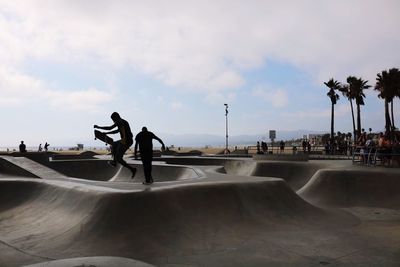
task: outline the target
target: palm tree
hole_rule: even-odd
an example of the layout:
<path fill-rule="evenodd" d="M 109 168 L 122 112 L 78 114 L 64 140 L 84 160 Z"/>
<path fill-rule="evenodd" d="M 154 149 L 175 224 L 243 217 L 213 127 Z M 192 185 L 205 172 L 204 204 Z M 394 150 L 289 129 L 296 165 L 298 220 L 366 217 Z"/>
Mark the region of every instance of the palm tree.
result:
<path fill-rule="evenodd" d="M 357 133 L 359 137 L 361 133 L 361 110 L 360 106 L 365 104 L 364 101 L 365 96 L 364 91 L 366 89 L 370 88 L 371 86 L 367 84 L 368 82 L 369 81 L 365 81 L 361 78 L 356 78 L 353 82 L 354 93 L 357 107 Z"/>
<path fill-rule="evenodd" d="M 340 86 L 340 83 L 332 78 L 327 82 L 324 82 L 325 85 L 330 89 L 327 94 L 331 101 L 331 144 L 333 144 L 334 138 L 334 106 L 339 98 L 339 96 L 335 91 L 335 90 L 339 90 Z"/>
<path fill-rule="evenodd" d="M 395 97 L 396 97 L 400 98 L 400 72 L 398 69 L 394 69 L 393 73 L 394 72 L 395 73 L 394 76 L 394 90 L 393 94 L 394 94 L 393 98 L 391 102 L 391 113 L 392 125 L 393 129 L 396 129 L 394 115 L 393 109 Z"/>
<path fill-rule="evenodd" d="M 399 69 L 393 68 L 388 71 L 385 70 L 377 74 L 377 81 L 375 86 L 375 90 L 379 91 L 378 97 L 384 99 L 385 115 L 385 128 L 386 132 L 390 132 L 394 124 L 392 123 L 393 115 L 392 116 L 392 121 L 389 112 L 389 105 L 393 100 L 395 96 L 398 89 L 396 89 L 396 82 L 398 85 L 399 75 Z"/>
<path fill-rule="evenodd" d="M 344 85 L 339 88 L 339 91 L 341 91 L 343 95 L 344 96 L 348 99 L 350 104 L 352 117 L 354 142 L 355 141 L 356 141 L 357 136 L 356 131 L 355 121 L 354 114 L 353 104 L 352 100 L 355 98 L 353 86 L 352 85 L 353 83 L 357 78 L 353 76 L 349 76 L 347 79 L 347 83 L 349 84 Z"/>

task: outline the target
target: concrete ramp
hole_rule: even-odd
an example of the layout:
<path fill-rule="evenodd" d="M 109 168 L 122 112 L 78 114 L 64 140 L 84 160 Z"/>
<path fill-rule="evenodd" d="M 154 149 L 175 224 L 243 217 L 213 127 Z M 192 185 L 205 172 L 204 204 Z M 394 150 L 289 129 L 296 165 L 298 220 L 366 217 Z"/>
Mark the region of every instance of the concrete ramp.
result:
<path fill-rule="evenodd" d="M 127 259 L 133 259 L 159 267 L 186 266 L 234 267 L 239 266 L 373 266 L 398 267 L 400 260 L 399 252 L 400 236 L 400 171 L 393 168 L 376 168 L 353 166 L 349 160 L 347 164 L 341 161 L 303 162 L 254 161 L 250 159 L 199 159 L 191 158 L 182 160 L 199 166 L 178 166 L 161 163 L 155 163 L 154 174 L 156 183 L 150 186 L 139 183 L 143 173 L 137 161 L 127 161 L 139 167 L 134 183 L 123 182 L 130 179 L 128 170 L 109 166 L 105 160 L 77 160 L 47 161 L 46 166 L 72 178 L 58 179 L 35 179 L 20 177 L 0 179 L 0 266 L 11 267 L 39 263 L 43 266 L 103 266 L 95 258 L 111 257 L 123 267 Z M 297 193 L 292 189 L 305 184 Z M 156 182 L 165 179 L 172 182 Z"/>
<path fill-rule="evenodd" d="M 154 181 L 158 182 L 175 181 L 191 179 L 197 179 L 201 178 L 201 174 L 193 168 L 184 166 L 160 165 L 155 164 L 152 168 L 152 174 Z M 108 181 L 115 182 L 140 182 L 145 180 L 143 169 L 142 165 L 136 164 L 130 164 L 138 169 L 133 180 L 131 177 L 131 171 L 119 165 L 116 174 Z"/>
<path fill-rule="evenodd" d="M 26 173 L 30 173 L 32 175 L 29 177 L 37 177 L 46 179 L 47 178 L 66 178 L 66 176 L 60 173 L 37 162 L 27 158 L 23 157 L 3 157 L 5 160 L 19 167 L 20 169 L 25 170 Z"/>
<path fill-rule="evenodd" d="M 3 177 L 23 177 L 38 178 L 40 177 L 36 175 L 20 166 L 19 165 L 17 161 L 12 157 L 7 156 L 3 156 L 1 157 L 0 158 L 0 178 Z"/>
<path fill-rule="evenodd" d="M 318 171 L 303 188 L 298 191 L 299 195 L 308 201 L 316 205 L 347 207 L 355 206 L 366 207 L 373 207 L 400 208 L 400 177 L 398 172 L 385 169 L 384 171 L 368 169 L 360 170 L 346 170 L 324 169 Z"/>
<path fill-rule="evenodd" d="M 97 257 L 83 257 L 66 259 L 49 261 L 31 265 L 27 265 L 23 267 L 153 267 L 155 266 L 143 262 L 131 259 L 124 258 L 118 257 L 113 257 L 99 256 Z"/>
<path fill-rule="evenodd" d="M 78 178 L 89 180 L 98 181 L 127 182 L 141 182 L 145 180 L 142 166 L 137 160 L 135 164 L 129 164 L 137 168 L 137 172 L 134 179 L 132 181 L 130 171 L 120 165 L 114 167 L 108 164 L 108 160 L 94 159 L 96 160 L 71 160 L 49 161 L 48 166 L 56 171 L 68 176 Z M 176 181 L 190 179 L 197 179 L 201 177 L 200 173 L 196 172 L 194 168 L 187 166 L 177 166 L 162 164 L 156 162 L 153 164 L 152 173 L 155 182 Z"/>
<path fill-rule="evenodd" d="M 284 179 L 292 189 L 296 191 L 305 185 L 318 170 L 329 167 L 329 164 L 322 162 L 315 162 L 271 161 L 260 161 L 238 160 L 228 160 L 223 165 L 224 169 L 219 169 L 219 172 L 229 174 L 247 176 L 275 177 Z"/>
<path fill-rule="evenodd" d="M 304 230 L 310 227 L 326 227 L 330 225 L 347 227 L 355 223 L 353 217 L 333 215 L 309 204 L 296 195 L 282 180 L 276 179 L 267 181 L 239 182 L 189 183 L 163 188 L 147 189 L 140 191 L 123 191 L 92 187 L 54 180 L 0 180 L 0 235 L 3 243 L 27 254 L 43 258 L 58 259 L 76 257 L 83 255 L 104 255 L 140 259 L 157 265 L 154 259 L 162 259 L 165 255 L 169 255 L 199 251 L 216 251 L 237 245 L 262 231 Z"/>

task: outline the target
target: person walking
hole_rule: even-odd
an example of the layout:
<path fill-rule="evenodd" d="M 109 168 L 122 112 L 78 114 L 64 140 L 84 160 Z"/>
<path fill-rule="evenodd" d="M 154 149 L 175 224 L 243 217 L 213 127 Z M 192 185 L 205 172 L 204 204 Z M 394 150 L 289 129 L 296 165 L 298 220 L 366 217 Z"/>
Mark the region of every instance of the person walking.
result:
<path fill-rule="evenodd" d="M 120 133 L 121 140 L 115 141 L 111 146 L 111 150 L 113 157 L 113 161 L 109 162 L 112 166 L 116 166 L 117 162 L 130 170 L 132 174 L 133 179 L 136 173 L 136 168 L 129 165 L 123 160 L 123 156 L 125 153 L 133 143 L 133 136 L 128 122 L 120 117 L 120 115 L 116 112 L 111 113 L 111 119 L 113 120 L 114 124 L 110 126 L 102 126 L 94 125 L 94 129 L 111 130 L 113 131 L 105 132 L 103 134 L 115 134 Z M 111 129 L 118 128 L 115 130 Z"/>
<path fill-rule="evenodd" d="M 161 150 L 163 151 L 165 150 L 165 146 L 162 140 L 153 133 L 149 131 L 146 127 L 143 127 L 141 132 L 138 133 L 135 138 L 135 142 L 134 155 L 135 159 L 137 159 L 137 150 L 139 146 L 140 155 L 143 166 L 144 173 L 145 177 L 145 182 L 142 184 L 148 185 L 154 182 L 151 174 L 152 170 L 153 149 L 153 145 L 152 140 L 154 139 L 158 141 L 162 145 Z"/>

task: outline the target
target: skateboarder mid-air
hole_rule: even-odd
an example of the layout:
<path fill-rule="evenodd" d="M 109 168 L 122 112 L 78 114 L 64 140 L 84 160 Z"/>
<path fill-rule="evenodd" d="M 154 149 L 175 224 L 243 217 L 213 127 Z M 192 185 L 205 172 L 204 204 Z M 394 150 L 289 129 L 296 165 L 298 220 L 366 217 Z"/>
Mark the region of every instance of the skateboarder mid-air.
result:
<path fill-rule="evenodd" d="M 110 126 L 102 126 L 94 125 L 94 129 L 113 130 L 108 132 L 104 132 L 104 134 L 115 134 L 120 133 L 121 139 L 112 143 L 111 148 L 112 153 L 113 157 L 113 161 L 109 163 L 115 167 L 117 162 L 123 166 L 129 169 L 132 173 L 132 179 L 136 173 L 136 168 L 129 165 L 123 160 L 123 156 L 125 153 L 133 143 L 133 136 L 128 122 L 120 117 L 120 115 L 116 112 L 112 112 L 111 119 L 113 120 L 114 124 Z M 117 127 L 114 131 L 113 129 Z"/>

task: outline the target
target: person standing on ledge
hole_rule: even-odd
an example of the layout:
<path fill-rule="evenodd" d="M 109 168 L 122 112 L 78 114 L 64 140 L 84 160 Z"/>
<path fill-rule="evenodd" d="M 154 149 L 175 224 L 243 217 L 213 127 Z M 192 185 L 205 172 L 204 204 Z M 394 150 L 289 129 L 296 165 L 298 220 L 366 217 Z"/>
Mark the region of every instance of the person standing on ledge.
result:
<path fill-rule="evenodd" d="M 21 141 L 21 144 L 19 146 L 19 151 L 22 153 L 26 153 L 27 152 L 26 148 L 26 144 L 25 146 L 24 141 Z"/>
<path fill-rule="evenodd" d="M 139 145 L 140 154 L 142 163 L 143 163 L 143 168 L 146 181 L 142 183 L 148 185 L 153 183 L 152 172 L 153 147 L 152 139 L 158 140 L 162 146 L 161 150 L 163 151 L 165 150 L 165 146 L 162 140 L 153 133 L 148 131 L 146 127 L 143 127 L 141 132 L 138 133 L 135 138 L 135 142 L 134 155 L 135 159 L 137 159 L 137 149 Z"/>
<path fill-rule="evenodd" d="M 113 160 L 110 164 L 116 167 L 117 162 L 123 166 L 129 169 L 132 173 L 132 179 L 136 173 L 136 168 L 129 165 L 123 160 L 123 156 L 125 153 L 133 143 L 133 136 L 128 122 L 120 117 L 120 115 L 116 112 L 112 112 L 111 119 L 113 120 L 114 124 L 110 126 L 102 126 L 94 125 L 94 129 L 111 130 L 117 127 L 117 129 L 109 132 L 104 132 L 104 134 L 115 134 L 120 133 L 121 139 L 117 141 L 113 142 L 111 148 Z"/>

